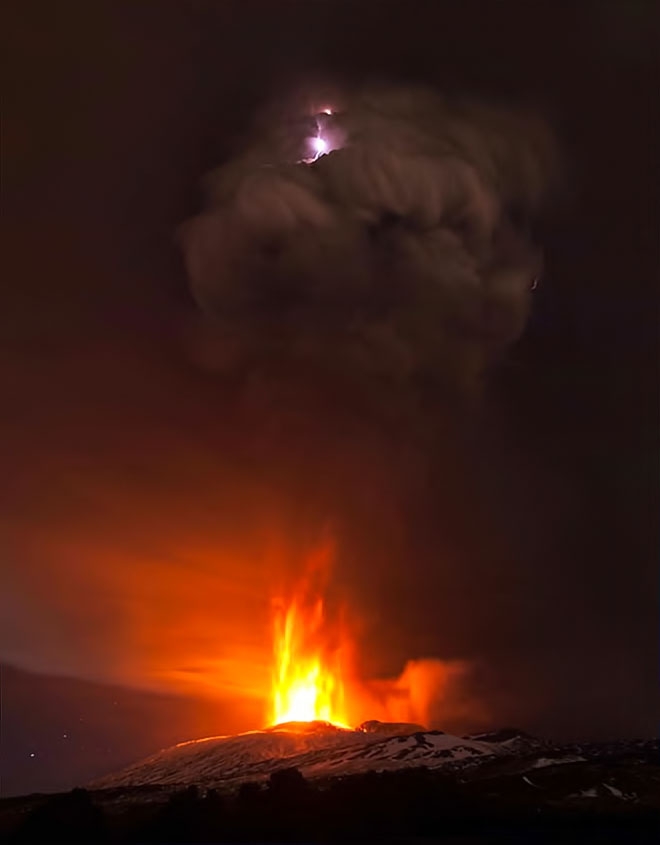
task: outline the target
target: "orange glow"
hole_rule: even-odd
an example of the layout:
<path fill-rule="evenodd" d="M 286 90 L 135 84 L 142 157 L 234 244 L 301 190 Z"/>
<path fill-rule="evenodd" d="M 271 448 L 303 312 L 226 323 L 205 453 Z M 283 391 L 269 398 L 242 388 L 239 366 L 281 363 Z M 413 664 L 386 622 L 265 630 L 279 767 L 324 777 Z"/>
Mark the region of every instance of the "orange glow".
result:
<path fill-rule="evenodd" d="M 319 720 L 346 727 L 344 704 L 345 683 L 342 674 L 340 633 L 328 617 L 321 592 L 332 560 L 333 547 L 331 542 L 326 542 L 309 556 L 307 576 L 288 602 L 277 601 L 274 625 L 274 655 L 275 661 L 272 696 L 272 724 Z"/>

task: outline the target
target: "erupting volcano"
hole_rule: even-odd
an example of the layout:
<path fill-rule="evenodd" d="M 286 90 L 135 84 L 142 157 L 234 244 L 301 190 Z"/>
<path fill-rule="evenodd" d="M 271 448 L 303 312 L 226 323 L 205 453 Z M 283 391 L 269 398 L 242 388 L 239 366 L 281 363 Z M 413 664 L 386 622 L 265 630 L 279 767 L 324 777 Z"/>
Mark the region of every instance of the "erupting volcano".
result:
<path fill-rule="evenodd" d="M 308 788 L 329 791 L 327 783 L 347 783 L 359 790 L 363 774 L 373 776 L 369 783 L 384 783 L 382 776 L 413 769 L 409 783 L 417 790 L 421 770 L 423 784 L 431 783 L 435 770 L 442 771 L 442 790 L 452 777 L 469 792 L 482 779 L 504 781 L 510 795 L 512 775 L 523 801 L 537 800 L 536 791 L 544 791 L 538 780 L 552 785 L 552 801 L 560 800 L 569 805 L 581 796 L 601 796 L 612 802 L 637 801 L 639 764 L 656 751 L 657 743 L 559 744 L 536 738 L 515 729 L 468 734 L 451 734 L 409 720 L 419 714 L 424 695 L 438 696 L 454 670 L 451 665 L 432 660 L 409 662 L 399 678 L 374 681 L 369 695 L 369 681 L 358 681 L 348 668 L 352 642 L 336 610 L 328 583 L 335 553 L 334 539 L 326 537 L 305 559 L 304 573 L 293 589 L 274 602 L 273 631 L 273 674 L 270 707 L 270 726 L 231 735 L 211 736 L 179 743 L 92 783 L 91 788 L 125 796 L 133 789 L 155 788 L 154 796 L 187 787 L 223 793 L 227 801 L 232 795 L 261 797 L 277 795 L 278 783 L 300 784 L 307 780 Z M 604 766 L 609 758 L 633 761 L 632 776 L 617 763 L 615 782 Z"/>
<path fill-rule="evenodd" d="M 341 650 L 341 637 L 336 635 L 329 621 L 322 591 L 332 560 L 334 549 L 332 541 L 327 540 L 310 555 L 306 574 L 288 601 L 281 600 L 275 601 L 274 637 L 274 673 L 272 695 L 272 724 L 321 721 L 347 728 L 344 704 L 345 685 L 342 673 Z"/>
<path fill-rule="evenodd" d="M 343 597 L 341 578 L 333 576 L 338 541 L 334 535 L 326 533 L 304 556 L 300 568 L 301 574 L 289 589 L 278 593 L 272 603 L 272 668 L 265 722 L 274 730 L 308 733 L 314 730 L 329 732 L 363 730 L 354 726 L 383 722 L 419 729 L 435 720 L 433 712 L 441 706 L 443 718 L 451 718 L 450 696 L 453 683 L 464 675 L 468 667 L 460 661 L 444 661 L 427 654 L 407 661 L 399 673 L 383 677 L 365 677 L 358 669 L 359 638 L 356 634 L 356 617 Z"/>

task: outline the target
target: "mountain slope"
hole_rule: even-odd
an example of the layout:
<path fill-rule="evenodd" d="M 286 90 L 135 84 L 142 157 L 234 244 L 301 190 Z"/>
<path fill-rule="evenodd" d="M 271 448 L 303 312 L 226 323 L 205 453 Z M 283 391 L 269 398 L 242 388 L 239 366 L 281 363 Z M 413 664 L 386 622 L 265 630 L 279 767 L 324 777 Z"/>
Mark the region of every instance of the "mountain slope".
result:
<path fill-rule="evenodd" d="M 229 787 L 245 781 L 266 779 L 272 772 L 285 767 L 296 767 L 308 778 L 321 778 L 377 770 L 382 771 L 421 766 L 433 769 L 452 764 L 469 764 L 476 761 L 542 750 L 546 744 L 518 732 L 509 732 L 504 735 L 460 737 L 437 731 L 426 731 L 415 725 L 393 725 L 371 722 L 355 730 L 345 730 L 321 723 L 281 725 L 276 728 L 223 737 L 212 737 L 180 744 L 152 756 L 93 784 L 96 788 L 158 784 L 163 785 L 197 784 L 207 787 Z"/>

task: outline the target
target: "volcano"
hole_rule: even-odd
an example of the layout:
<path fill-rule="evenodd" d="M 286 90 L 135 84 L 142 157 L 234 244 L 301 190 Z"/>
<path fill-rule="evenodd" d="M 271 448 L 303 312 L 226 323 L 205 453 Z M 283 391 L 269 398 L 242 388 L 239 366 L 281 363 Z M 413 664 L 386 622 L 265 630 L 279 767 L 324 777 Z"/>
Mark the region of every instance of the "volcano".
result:
<path fill-rule="evenodd" d="M 659 745 L 657 740 L 557 745 L 512 729 L 462 737 L 405 723 L 387 723 L 371 720 L 352 730 L 321 721 L 295 721 L 232 736 L 211 737 L 180 743 L 81 789 L 55 796 L 36 795 L 0 802 L 0 833 L 15 831 L 19 841 L 52 841 L 53 830 L 63 833 L 60 841 L 249 842 L 279 841 L 370 842 L 392 841 L 393 832 L 403 839 L 423 835 L 423 841 L 444 841 L 447 829 L 465 833 L 472 842 L 491 842 L 494 829 L 517 841 L 548 842 L 548 829 L 559 833 L 555 841 L 648 842 L 651 829 L 657 833 L 660 787 Z"/>
<path fill-rule="evenodd" d="M 442 779 L 447 775 L 456 784 L 514 778 L 516 790 L 537 792 L 539 777 L 559 770 L 565 800 L 573 801 L 575 795 L 590 796 L 594 781 L 616 791 L 607 794 L 619 800 L 637 800 L 639 775 L 649 758 L 657 753 L 657 743 L 558 745 L 513 729 L 461 736 L 423 727 L 421 711 L 413 706 L 420 698 L 403 676 L 390 686 L 404 720 L 390 721 L 370 719 L 350 728 L 352 712 L 369 712 L 370 698 L 360 696 L 360 688 L 348 668 L 352 644 L 345 628 L 324 598 L 334 555 L 334 540 L 328 535 L 306 558 L 304 574 L 290 592 L 274 600 L 272 682 L 269 711 L 272 721 L 270 726 L 233 735 L 212 736 L 179 743 L 88 785 L 105 801 L 145 800 L 145 792 L 160 801 L 165 795 L 191 789 L 195 794 L 237 796 L 240 804 L 241 793 L 274 795 L 273 786 L 290 776 L 313 791 L 376 776 L 414 778 L 414 769 Z M 632 777 L 611 780 L 608 759 L 631 761 Z"/>
<path fill-rule="evenodd" d="M 232 789 L 245 781 L 264 781 L 274 772 L 283 768 L 296 768 L 310 780 L 361 773 L 373 770 L 384 771 L 423 766 L 432 769 L 453 765 L 468 766 L 478 761 L 543 750 L 546 744 L 518 731 L 508 731 L 482 736 L 456 736 L 437 730 L 427 731 L 420 725 L 401 723 L 387 723 L 371 720 L 354 729 L 347 729 L 325 722 L 292 722 L 232 736 L 211 737 L 181 743 L 157 753 L 93 784 L 93 788 L 103 788 L 154 785 L 173 786 L 197 785 L 206 788 Z"/>
<path fill-rule="evenodd" d="M 137 803 L 173 801 L 192 790 L 196 795 L 238 795 L 239 806 L 244 785 L 251 797 L 274 795 L 273 784 L 284 776 L 294 775 L 318 796 L 337 792 L 359 795 L 365 784 L 387 791 L 388 777 L 400 789 L 416 791 L 419 777 L 438 778 L 440 794 L 457 789 L 466 805 L 497 812 L 554 812 L 623 814 L 640 814 L 641 819 L 658 811 L 659 747 L 658 740 L 558 744 L 512 729 L 462 736 L 458 736 L 412 724 L 368 721 L 353 730 L 318 721 L 306 723 L 294 722 L 231 736 L 212 737 L 181 743 L 90 784 L 98 802 L 113 813 Z"/>

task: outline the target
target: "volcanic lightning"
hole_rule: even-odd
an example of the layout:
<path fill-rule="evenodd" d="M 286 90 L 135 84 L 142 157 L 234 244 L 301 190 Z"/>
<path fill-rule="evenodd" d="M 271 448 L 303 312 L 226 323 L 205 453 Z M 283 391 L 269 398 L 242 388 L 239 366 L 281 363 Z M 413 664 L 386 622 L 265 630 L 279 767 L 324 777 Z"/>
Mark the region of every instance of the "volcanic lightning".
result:
<path fill-rule="evenodd" d="M 307 139 L 310 149 L 311 155 L 302 159 L 299 163 L 311 164 L 317 160 L 321 156 L 331 152 L 333 146 L 328 138 L 324 134 L 325 121 L 327 117 L 333 115 L 333 111 L 328 108 L 324 108 L 315 117 L 317 132 L 315 136 Z"/>
<path fill-rule="evenodd" d="M 312 145 L 316 152 L 317 157 L 323 154 L 327 151 L 328 145 L 324 138 L 317 136 L 312 141 Z"/>

